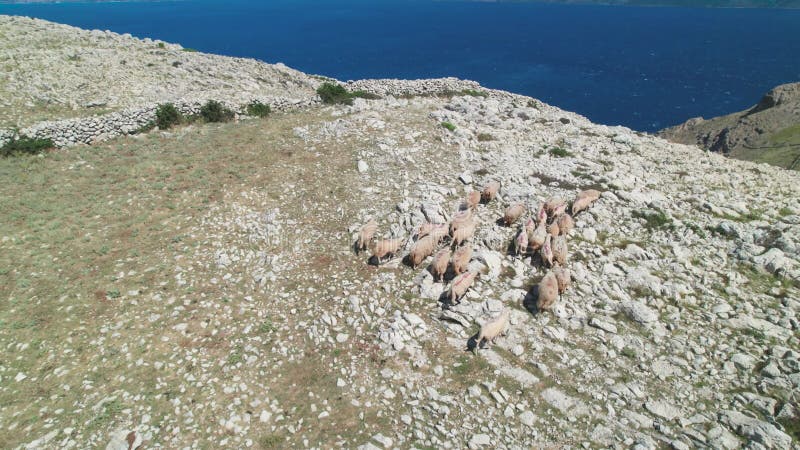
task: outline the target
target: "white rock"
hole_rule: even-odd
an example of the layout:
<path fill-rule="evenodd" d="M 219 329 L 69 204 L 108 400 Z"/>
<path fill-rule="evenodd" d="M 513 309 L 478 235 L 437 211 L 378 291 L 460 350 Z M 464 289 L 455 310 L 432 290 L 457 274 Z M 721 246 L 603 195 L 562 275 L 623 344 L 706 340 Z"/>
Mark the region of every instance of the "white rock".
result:
<path fill-rule="evenodd" d="M 491 446 L 491 440 L 489 435 L 483 434 L 476 434 L 471 437 L 468 445 L 470 449 L 476 449 L 487 446 Z"/>

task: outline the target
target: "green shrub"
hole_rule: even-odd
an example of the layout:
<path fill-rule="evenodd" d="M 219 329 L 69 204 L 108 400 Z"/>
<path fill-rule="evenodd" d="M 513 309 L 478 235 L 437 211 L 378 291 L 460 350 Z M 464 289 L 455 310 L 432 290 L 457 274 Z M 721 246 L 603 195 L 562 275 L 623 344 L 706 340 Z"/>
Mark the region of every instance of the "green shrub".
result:
<path fill-rule="evenodd" d="M 562 148 L 558 147 L 554 147 L 549 150 L 549 151 L 552 156 L 557 157 L 570 157 L 574 155 L 570 152 Z"/>
<path fill-rule="evenodd" d="M 232 120 L 234 116 L 233 111 L 224 107 L 220 102 L 213 100 L 209 100 L 201 107 L 200 114 L 206 122 L 223 122 Z"/>
<path fill-rule="evenodd" d="M 674 225 L 669 217 L 663 212 L 659 210 L 643 212 L 642 211 L 634 210 L 632 214 L 633 218 L 641 218 L 645 220 L 645 227 L 649 229 L 666 228 L 673 229 Z"/>
<path fill-rule="evenodd" d="M 11 140 L 1 147 L 0 148 L 0 155 L 7 157 L 20 154 L 38 154 L 44 151 L 56 147 L 51 139 L 32 138 L 23 136 L 15 140 Z"/>
<path fill-rule="evenodd" d="M 317 90 L 317 93 L 325 104 L 340 104 L 353 105 L 352 95 L 342 86 L 337 84 L 326 82 L 321 85 Z"/>
<path fill-rule="evenodd" d="M 454 124 L 445 121 L 441 123 L 441 126 L 448 130 L 452 132 L 455 131 L 456 127 Z"/>
<path fill-rule="evenodd" d="M 246 113 L 250 116 L 261 117 L 265 117 L 271 113 L 271 107 L 258 101 L 253 101 L 247 105 L 246 109 Z"/>
<path fill-rule="evenodd" d="M 187 52 L 197 52 L 199 51 L 193 48 L 182 48 L 182 51 Z"/>
<path fill-rule="evenodd" d="M 171 128 L 171 127 L 180 123 L 182 119 L 182 115 L 173 104 L 169 103 L 157 105 L 156 114 L 156 119 L 155 123 L 159 129 L 165 130 Z"/>
<path fill-rule="evenodd" d="M 377 99 L 381 99 L 382 97 L 376 94 L 369 92 L 360 90 L 358 91 L 354 91 L 350 93 L 351 97 L 354 97 L 373 100 Z"/>
<path fill-rule="evenodd" d="M 461 94 L 465 96 L 482 97 L 486 97 L 489 95 L 485 92 L 472 89 L 466 89 L 461 91 Z"/>

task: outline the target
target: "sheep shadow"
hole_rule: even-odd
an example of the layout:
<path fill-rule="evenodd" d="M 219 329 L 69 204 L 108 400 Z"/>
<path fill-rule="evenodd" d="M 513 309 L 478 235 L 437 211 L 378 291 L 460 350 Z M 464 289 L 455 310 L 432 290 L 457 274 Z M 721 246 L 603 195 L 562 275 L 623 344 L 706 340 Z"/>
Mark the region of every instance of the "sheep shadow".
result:
<path fill-rule="evenodd" d="M 468 338 L 467 343 L 467 351 L 468 351 L 472 352 L 476 356 L 479 348 L 478 344 L 477 339 L 480 333 L 481 332 L 476 332 L 475 334 Z"/>
<path fill-rule="evenodd" d="M 541 311 L 538 307 L 539 285 L 538 283 L 531 287 L 528 291 L 523 299 L 522 304 L 525 309 L 532 315 L 534 316 L 538 315 Z"/>

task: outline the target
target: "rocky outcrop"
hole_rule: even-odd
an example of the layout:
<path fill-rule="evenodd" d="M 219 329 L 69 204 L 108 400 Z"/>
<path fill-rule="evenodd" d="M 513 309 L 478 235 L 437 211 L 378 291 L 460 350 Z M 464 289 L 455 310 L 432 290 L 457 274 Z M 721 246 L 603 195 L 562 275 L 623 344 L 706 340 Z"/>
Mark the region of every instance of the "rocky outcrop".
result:
<path fill-rule="evenodd" d="M 659 135 L 674 142 L 697 145 L 705 149 L 737 158 L 769 163 L 786 168 L 800 169 L 800 99 L 800 83 L 792 83 L 779 86 L 771 90 L 753 107 L 745 111 L 711 119 L 693 118 L 682 124 L 659 131 Z"/>

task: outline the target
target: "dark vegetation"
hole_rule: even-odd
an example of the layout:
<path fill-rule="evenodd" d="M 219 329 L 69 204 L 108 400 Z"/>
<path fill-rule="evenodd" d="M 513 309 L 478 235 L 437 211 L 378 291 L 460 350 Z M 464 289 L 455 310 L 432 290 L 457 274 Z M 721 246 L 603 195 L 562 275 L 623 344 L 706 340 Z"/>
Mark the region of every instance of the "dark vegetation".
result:
<path fill-rule="evenodd" d="M 317 93 L 325 104 L 340 104 L 353 105 L 353 98 L 375 99 L 379 99 L 380 96 L 364 91 L 356 91 L 350 92 L 342 86 L 334 83 L 326 82 L 316 90 Z"/>
<path fill-rule="evenodd" d="M 268 116 L 271 112 L 271 107 L 258 101 L 254 101 L 246 106 L 246 112 L 249 116 L 262 117 L 262 118 Z"/>
<path fill-rule="evenodd" d="M 173 104 L 169 103 L 158 105 L 156 112 L 156 116 L 155 125 L 160 129 L 165 130 L 170 128 L 175 125 L 179 124 L 183 119 L 182 115 Z"/>
<path fill-rule="evenodd" d="M 234 117 L 234 112 L 223 106 L 220 102 L 213 100 L 208 100 L 201 108 L 200 115 L 205 121 L 210 123 L 225 122 L 232 120 Z"/>
<path fill-rule="evenodd" d="M 23 154 L 38 154 L 46 150 L 54 148 L 54 142 L 50 139 L 32 138 L 23 136 L 8 142 L 0 148 L 0 156 L 4 157 L 8 157 Z"/>

